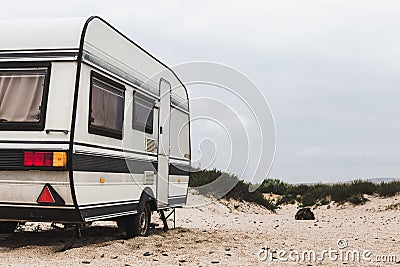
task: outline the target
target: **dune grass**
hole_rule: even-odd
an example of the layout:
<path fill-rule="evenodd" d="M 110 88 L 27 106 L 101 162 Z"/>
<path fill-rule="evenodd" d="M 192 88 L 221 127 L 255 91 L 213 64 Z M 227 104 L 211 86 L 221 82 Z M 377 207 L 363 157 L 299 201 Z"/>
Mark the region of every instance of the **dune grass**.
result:
<path fill-rule="evenodd" d="M 274 210 L 281 205 L 298 203 L 301 206 L 305 207 L 322 205 L 326 205 L 333 202 L 340 204 L 348 202 L 356 205 L 363 204 L 368 200 L 363 196 L 368 195 L 375 195 L 383 197 L 388 197 L 393 196 L 400 192 L 400 181 L 384 182 L 377 184 L 369 181 L 357 180 L 348 183 L 322 184 L 323 183 L 308 185 L 304 184 L 296 185 L 286 183 L 278 179 L 265 179 L 255 192 L 249 192 L 249 187 L 251 184 L 240 179 L 237 176 L 219 171 L 215 169 L 211 170 L 200 170 L 198 169 L 191 173 L 189 187 L 196 187 L 200 194 L 213 194 L 218 195 L 222 184 L 218 184 L 217 177 L 223 177 L 227 181 L 232 179 L 236 185 L 223 197 L 227 199 L 233 198 L 234 199 L 256 203 L 265 207 L 270 210 Z M 263 195 L 268 193 L 280 195 L 280 198 L 275 200 L 267 199 Z M 204 185 L 210 185 L 208 189 L 203 188 Z"/>
<path fill-rule="evenodd" d="M 250 184 L 240 179 L 234 175 L 225 173 L 215 169 L 211 170 L 198 170 L 198 169 L 191 172 L 189 186 L 193 188 L 194 186 L 200 194 L 215 196 L 223 195 L 223 198 L 228 199 L 235 199 L 241 201 L 246 201 L 255 203 L 260 205 L 270 210 L 275 210 L 277 207 L 274 201 L 264 198 L 262 191 L 257 190 L 253 192 L 249 192 L 249 188 Z M 225 192 L 220 192 L 221 188 L 225 190 L 224 186 L 218 183 L 217 178 L 221 178 L 224 182 L 222 183 L 235 184 L 233 188 L 229 190 L 227 194 L 222 194 Z M 204 184 L 209 186 L 207 188 L 203 188 Z"/>
<path fill-rule="evenodd" d="M 377 184 L 369 181 L 357 180 L 347 183 L 325 184 L 320 183 L 318 184 L 307 185 L 303 184 L 297 185 L 288 184 L 276 179 L 265 179 L 258 190 L 264 193 L 272 193 L 282 195 L 282 199 L 278 200 L 278 205 L 296 202 L 303 206 L 325 205 L 333 201 L 340 204 L 342 203 L 349 202 L 356 205 L 363 204 L 368 200 L 363 195 L 375 195 L 383 197 L 388 197 L 393 196 L 400 192 L 400 181 L 384 182 Z"/>

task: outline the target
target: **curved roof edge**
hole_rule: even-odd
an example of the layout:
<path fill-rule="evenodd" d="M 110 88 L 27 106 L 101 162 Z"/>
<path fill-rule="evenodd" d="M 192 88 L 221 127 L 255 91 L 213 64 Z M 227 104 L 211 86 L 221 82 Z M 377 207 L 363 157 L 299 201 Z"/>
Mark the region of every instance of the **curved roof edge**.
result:
<path fill-rule="evenodd" d="M 83 27 L 82 34 L 80 42 L 80 55 L 81 57 L 86 31 L 88 27 L 89 23 L 95 19 L 98 19 L 104 23 L 124 38 L 132 44 L 148 55 L 150 57 L 165 68 L 170 71 L 179 82 L 182 86 L 184 88 L 187 99 L 189 100 L 189 98 L 186 86 L 184 85 L 180 79 L 172 69 L 164 63 L 158 59 L 146 50 L 124 34 L 104 19 L 99 16 L 95 15 L 89 17 L 86 21 L 84 26 Z"/>

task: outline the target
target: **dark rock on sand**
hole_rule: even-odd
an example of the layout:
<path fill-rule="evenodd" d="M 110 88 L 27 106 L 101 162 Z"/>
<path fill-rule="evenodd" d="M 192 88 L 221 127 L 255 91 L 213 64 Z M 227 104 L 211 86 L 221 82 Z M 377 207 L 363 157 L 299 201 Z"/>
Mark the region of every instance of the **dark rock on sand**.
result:
<path fill-rule="evenodd" d="M 295 219 L 298 220 L 315 220 L 315 218 L 314 214 L 311 210 L 310 208 L 302 208 L 298 210 L 295 216 Z"/>

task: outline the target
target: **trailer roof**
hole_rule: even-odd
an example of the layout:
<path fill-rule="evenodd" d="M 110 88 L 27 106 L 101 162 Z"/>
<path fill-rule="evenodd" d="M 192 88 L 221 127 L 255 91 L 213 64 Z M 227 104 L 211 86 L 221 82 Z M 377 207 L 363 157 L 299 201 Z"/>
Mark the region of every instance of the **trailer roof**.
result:
<path fill-rule="evenodd" d="M 87 18 L 65 18 L 10 20 L 3 20 L 0 24 L 0 33 L 2 37 L 0 44 L 0 53 L 6 53 L 9 51 L 24 51 L 24 55 L 29 56 L 30 52 L 56 50 L 73 50 L 77 51 L 81 49 L 83 53 L 84 61 L 99 64 L 99 62 L 113 62 L 112 68 L 119 70 L 121 75 L 126 74 L 139 78 L 137 85 L 140 86 L 148 85 L 150 91 L 158 92 L 158 84 L 160 77 L 167 79 L 175 89 L 172 95 L 182 99 L 177 102 L 187 101 L 188 98 L 186 88 L 171 69 L 100 17 L 94 16 Z"/>
<path fill-rule="evenodd" d="M 7 20 L 2 20 L 0 24 L 0 33 L 2 37 L 0 44 L 0 50 L 34 50 L 38 49 L 42 50 L 53 49 L 78 49 L 82 30 L 87 18 L 55 18 L 51 19 L 41 19 Z"/>

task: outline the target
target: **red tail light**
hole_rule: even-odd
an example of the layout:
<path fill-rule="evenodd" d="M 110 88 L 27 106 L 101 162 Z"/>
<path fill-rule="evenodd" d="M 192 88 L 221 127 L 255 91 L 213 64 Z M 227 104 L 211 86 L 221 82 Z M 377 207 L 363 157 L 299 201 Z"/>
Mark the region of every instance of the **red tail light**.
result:
<path fill-rule="evenodd" d="M 48 167 L 52 166 L 53 158 L 53 153 L 51 152 L 24 152 L 24 166 L 46 167 Z"/>
<path fill-rule="evenodd" d="M 24 154 L 24 166 L 29 167 L 65 167 L 67 164 L 67 153 L 65 152 L 57 152 L 29 151 L 25 151 Z"/>

